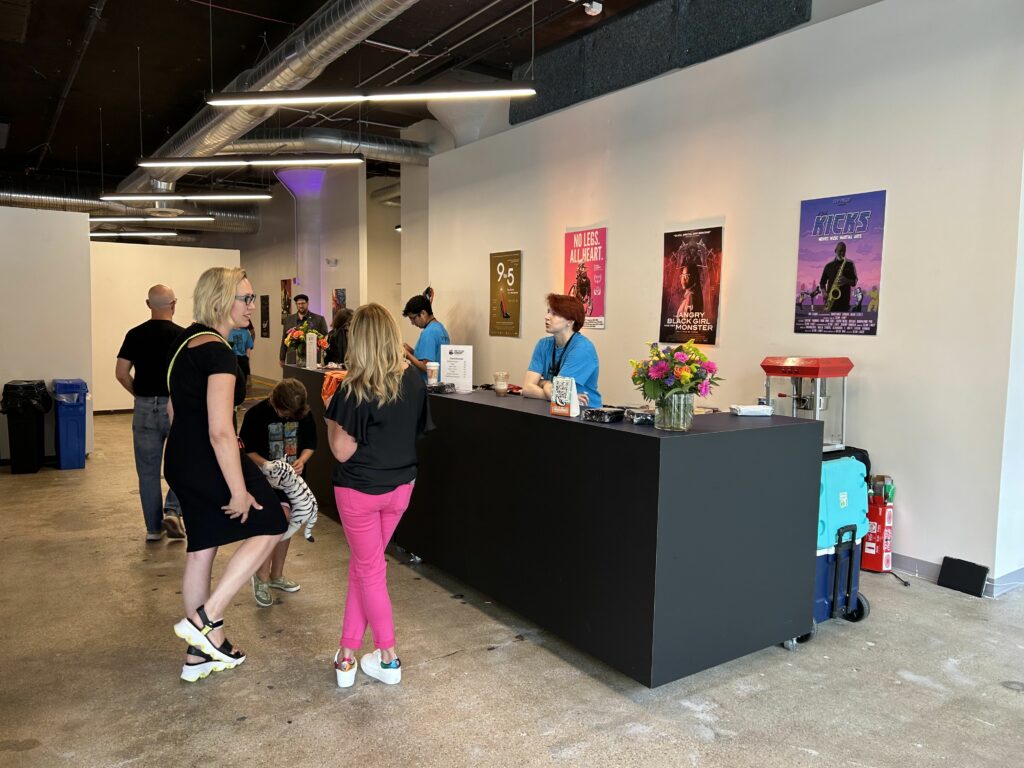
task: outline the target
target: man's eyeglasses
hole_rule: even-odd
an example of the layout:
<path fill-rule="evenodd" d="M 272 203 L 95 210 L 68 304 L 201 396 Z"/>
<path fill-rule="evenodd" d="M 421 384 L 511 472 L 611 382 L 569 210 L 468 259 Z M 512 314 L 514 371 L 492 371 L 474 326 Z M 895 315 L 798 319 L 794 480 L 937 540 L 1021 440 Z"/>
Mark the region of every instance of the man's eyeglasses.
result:
<path fill-rule="evenodd" d="M 247 306 L 251 306 L 254 304 L 257 297 L 255 294 L 247 294 L 243 295 L 235 295 L 235 299 L 239 301 L 243 301 Z"/>

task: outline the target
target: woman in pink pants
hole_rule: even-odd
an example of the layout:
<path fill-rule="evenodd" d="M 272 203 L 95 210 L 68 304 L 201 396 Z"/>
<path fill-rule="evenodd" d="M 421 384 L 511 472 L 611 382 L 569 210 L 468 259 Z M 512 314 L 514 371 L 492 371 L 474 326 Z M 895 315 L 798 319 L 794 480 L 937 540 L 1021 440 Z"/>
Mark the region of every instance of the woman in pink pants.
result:
<path fill-rule="evenodd" d="M 401 666 L 397 653 L 391 605 L 387 589 L 384 551 L 410 500 L 417 467 L 416 442 L 429 425 L 426 389 L 418 370 L 406 366 L 398 324 L 384 307 L 370 303 L 357 309 L 349 327 L 348 373 L 326 410 L 329 443 L 338 463 L 333 476 L 337 506 L 351 553 L 342 632 L 335 664 L 338 686 L 349 687 L 355 683 L 356 667 L 355 657 L 368 624 L 372 632 L 375 650 L 361 658 L 359 666 L 366 675 L 391 685 L 401 681 Z"/>

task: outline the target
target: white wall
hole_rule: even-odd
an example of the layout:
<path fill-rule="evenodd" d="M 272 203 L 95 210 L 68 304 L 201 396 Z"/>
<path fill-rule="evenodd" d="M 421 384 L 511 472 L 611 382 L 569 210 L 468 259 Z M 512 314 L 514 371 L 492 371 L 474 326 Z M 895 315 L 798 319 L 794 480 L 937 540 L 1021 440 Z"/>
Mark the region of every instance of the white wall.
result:
<path fill-rule="evenodd" d="M 294 278 L 296 269 L 294 223 L 294 203 L 286 189 L 279 184 L 273 188 L 273 200 L 261 207 L 261 225 L 258 233 L 227 239 L 240 253 L 240 263 L 253 285 L 257 296 L 268 295 L 270 311 L 269 338 L 263 338 L 259 330 L 262 317 L 259 297 L 252 321 L 258 330 L 250 363 L 252 374 L 276 381 L 281 375 L 278 359 L 279 346 L 282 335 L 280 289 L 280 280 Z"/>
<path fill-rule="evenodd" d="M 192 321 L 192 294 L 199 276 L 210 266 L 239 266 L 239 252 L 235 250 L 145 244 L 141 243 L 93 241 L 91 245 L 91 284 L 93 313 L 92 318 L 92 374 L 94 383 L 93 400 L 96 411 L 127 409 L 133 408 L 133 399 L 113 377 L 117 355 L 127 330 L 151 318 L 145 302 L 149 288 L 160 282 L 172 288 L 178 300 L 174 319 L 180 326 L 188 326 Z"/>
<path fill-rule="evenodd" d="M 401 225 L 402 207 L 386 205 L 374 201 L 368 196 L 378 189 L 396 184 L 399 180 L 389 177 L 378 177 L 367 181 L 368 199 L 366 213 L 367 253 L 367 300 L 381 304 L 400 320 L 404 302 L 401 278 L 401 258 L 403 233 L 395 231 L 395 226 Z"/>
<path fill-rule="evenodd" d="M 251 362 L 252 374 L 276 381 L 282 376 L 278 358 L 283 328 L 281 323 L 280 280 L 294 278 L 296 269 L 294 202 L 285 188 L 276 184 L 273 188 L 273 200 L 261 207 L 261 228 L 256 234 L 223 238 L 219 241 L 239 249 L 241 262 L 254 286 L 257 295 L 270 295 L 270 339 L 264 339 L 258 333 Z M 323 227 L 321 238 L 321 255 L 323 259 L 338 259 L 337 267 L 324 266 L 322 291 L 327 320 L 330 326 L 330 291 L 335 288 L 347 288 L 347 306 L 355 307 L 364 300 L 367 293 L 367 262 L 365 166 L 356 168 L 336 168 L 328 171 L 322 191 Z M 293 295 L 304 291 L 293 286 Z"/>
<path fill-rule="evenodd" d="M 607 403 L 636 402 L 626 365 L 658 332 L 662 233 L 697 222 L 724 219 L 726 241 L 719 346 L 708 350 L 727 378 L 714 403 L 752 402 L 764 385 L 758 362 L 766 355 L 849 355 L 856 364 L 851 382 L 849 443 L 869 448 L 877 471 L 893 475 L 899 487 L 896 551 L 934 564 L 947 554 L 993 566 L 1006 405 L 1024 128 L 1024 4 L 1013 0 L 888 0 L 557 113 L 431 159 L 429 213 L 430 277 L 439 293 L 437 312 L 455 338 L 475 345 L 476 379 L 483 382 L 496 367 L 523 373 L 533 345 L 543 334 L 544 294 L 561 286 L 562 237 L 566 228 L 609 222 L 607 330 L 589 332 L 602 358 L 601 387 Z M 877 189 L 888 190 L 880 325 L 878 337 L 798 336 L 791 332 L 800 200 Z M 486 334 L 488 252 L 523 249 L 523 338 L 491 340 Z"/>
<path fill-rule="evenodd" d="M 1022 186 L 1018 236 L 1012 336 L 1006 418 L 1004 434 L 995 571 L 996 578 L 1022 570 L 1024 566 L 1024 468 L 1024 186 Z"/>
<path fill-rule="evenodd" d="M 4 299 L 0 304 L 0 385 L 14 379 L 44 379 L 49 389 L 54 378 L 81 378 L 93 389 L 90 326 L 91 301 L 89 290 L 89 228 L 86 214 L 0 207 L 0 272 L 5 286 Z M 0 457 L 10 459 L 6 417 L 0 417 Z M 53 414 L 52 410 L 45 419 L 45 452 L 53 455 Z M 87 450 L 91 449 L 92 421 L 90 408 L 87 414 Z"/>

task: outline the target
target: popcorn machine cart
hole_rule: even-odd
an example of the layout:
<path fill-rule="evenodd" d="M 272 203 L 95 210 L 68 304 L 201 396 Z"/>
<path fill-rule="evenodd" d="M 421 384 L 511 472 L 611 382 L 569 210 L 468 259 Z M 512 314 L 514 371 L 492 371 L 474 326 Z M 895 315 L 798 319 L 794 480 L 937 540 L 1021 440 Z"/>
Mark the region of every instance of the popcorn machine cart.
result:
<path fill-rule="evenodd" d="M 824 423 L 823 442 L 823 452 L 842 450 L 846 447 L 845 434 L 846 414 L 847 378 L 854 365 L 847 357 L 766 357 L 760 364 L 766 375 L 765 390 L 765 404 L 773 407 L 776 414 L 819 420 Z"/>

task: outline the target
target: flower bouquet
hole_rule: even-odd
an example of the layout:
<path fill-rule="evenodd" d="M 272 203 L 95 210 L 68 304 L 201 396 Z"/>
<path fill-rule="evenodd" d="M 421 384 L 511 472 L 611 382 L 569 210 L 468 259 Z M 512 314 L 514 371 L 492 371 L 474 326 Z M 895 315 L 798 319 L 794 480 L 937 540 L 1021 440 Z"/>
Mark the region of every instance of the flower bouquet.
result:
<path fill-rule="evenodd" d="M 293 349 L 296 353 L 296 362 L 298 366 L 304 367 L 307 354 L 306 343 L 306 334 L 313 333 L 317 336 L 317 349 L 326 350 L 328 346 L 327 338 L 320 332 L 314 329 L 310 328 L 308 321 L 304 321 L 303 323 L 296 327 L 289 330 L 285 336 L 285 344 L 288 349 Z"/>
<path fill-rule="evenodd" d="M 717 375 L 718 367 L 691 340 L 684 344 L 659 346 L 656 342 L 651 344 L 649 358 L 642 360 L 629 360 L 632 367 L 632 380 L 645 399 L 655 403 L 655 424 L 657 428 L 676 431 L 687 431 L 692 424 L 694 396 L 706 397 L 721 380 Z"/>

